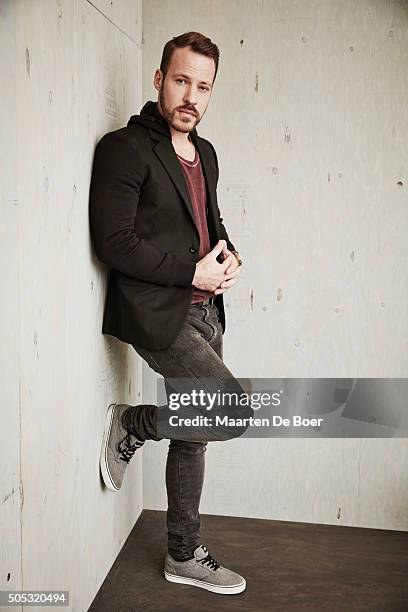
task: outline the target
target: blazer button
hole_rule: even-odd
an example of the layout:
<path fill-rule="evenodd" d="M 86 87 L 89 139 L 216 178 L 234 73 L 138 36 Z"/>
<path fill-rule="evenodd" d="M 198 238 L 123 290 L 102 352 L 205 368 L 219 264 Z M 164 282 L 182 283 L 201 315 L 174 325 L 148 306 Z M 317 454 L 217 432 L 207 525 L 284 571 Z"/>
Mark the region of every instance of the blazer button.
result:
<path fill-rule="evenodd" d="M 194 253 L 196 252 L 196 248 L 194 247 L 190 247 L 189 250 L 189 252 Z"/>

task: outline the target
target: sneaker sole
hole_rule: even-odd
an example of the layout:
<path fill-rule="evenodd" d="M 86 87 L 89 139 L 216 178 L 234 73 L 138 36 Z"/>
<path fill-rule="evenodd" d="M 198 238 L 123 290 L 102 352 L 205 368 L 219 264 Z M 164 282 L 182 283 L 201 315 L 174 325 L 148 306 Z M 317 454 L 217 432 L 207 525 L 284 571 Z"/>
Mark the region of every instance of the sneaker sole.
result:
<path fill-rule="evenodd" d="M 226 586 L 215 585 L 210 583 L 205 582 L 201 580 L 170 574 L 164 569 L 164 576 L 166 580 L 171 582 L 192 585 L 215 593 L 222 594 L 236 594 L 240 593 L 245 590 L 246 586 L 245 578 L 243 583 L 238 585 Z"/>
<path fill-rule="evenodd" d="M 110 404 L 108 409 L 106 418 L 102 444 L 100 456 L 100 467 L 103 479 L 105 484 L 108 489 L 114 492 L 118 491 L 119 489 L 114 483 L 109 470 L 107 457 L 108 441 L 112 425 L 113 417 L 113 413 L 116 403 Z"/>

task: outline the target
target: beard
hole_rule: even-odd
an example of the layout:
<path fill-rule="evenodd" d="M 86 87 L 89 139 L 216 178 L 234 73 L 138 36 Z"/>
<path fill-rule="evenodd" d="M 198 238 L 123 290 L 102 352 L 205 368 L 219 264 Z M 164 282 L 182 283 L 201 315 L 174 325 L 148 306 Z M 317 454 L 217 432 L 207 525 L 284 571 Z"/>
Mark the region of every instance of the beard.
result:
<path fill-rule="evenodd" d="M 189 118 L 183 117 L 177 109 L 171 110 L 167 103 L 162 86 L 159 91 L 159 101 L 162 112 L 169 125 L 175 130 L 185 133 L 190 133 L 200 121 L 200 117 L 196 115 Z M 197 113 L 195 109 L 185 106 L 186 110 Z M 185 108 L 182 105 L 181 108 Z"/>

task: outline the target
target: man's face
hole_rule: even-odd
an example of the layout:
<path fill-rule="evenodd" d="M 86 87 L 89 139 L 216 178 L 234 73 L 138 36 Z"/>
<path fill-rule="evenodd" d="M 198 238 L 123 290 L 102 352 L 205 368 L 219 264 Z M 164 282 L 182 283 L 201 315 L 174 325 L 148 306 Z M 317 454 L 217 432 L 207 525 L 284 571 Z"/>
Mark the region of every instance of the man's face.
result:
<path fill-rule="evenodd" d="M 175 50 L 172 56 L 170 65 L 164 79 L 160 70 L 155 71 L 154 86 L 159 91 L 158 102 L 158 107 L 160 111 L 174 130 L 187 133 L 192 131 L 204 115 L 212 93 L 212 84 L 215 73 L 215 63 L 213 59 L 201 54 L 192 51 L 190 47 L 183 47 Z"/>

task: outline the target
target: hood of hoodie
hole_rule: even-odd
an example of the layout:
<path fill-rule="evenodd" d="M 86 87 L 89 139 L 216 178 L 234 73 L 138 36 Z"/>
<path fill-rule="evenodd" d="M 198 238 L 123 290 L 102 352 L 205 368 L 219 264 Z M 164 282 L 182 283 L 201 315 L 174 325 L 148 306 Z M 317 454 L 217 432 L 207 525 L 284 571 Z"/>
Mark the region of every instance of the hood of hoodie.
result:
<path fill-rule="evenodd" d="M 140 114 L 131 116 L 127 124 L 127 125 L 140 124 L 170 138 L 171 138 L 171 134 L 168 123 L 158 110 L 157 106 L 157 102 L 151 101 L 147 101 L 141 110 Z M 191 138 L 194 139 L 197 135 L 195 127 L 190 133 Z"/>

